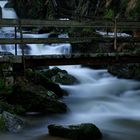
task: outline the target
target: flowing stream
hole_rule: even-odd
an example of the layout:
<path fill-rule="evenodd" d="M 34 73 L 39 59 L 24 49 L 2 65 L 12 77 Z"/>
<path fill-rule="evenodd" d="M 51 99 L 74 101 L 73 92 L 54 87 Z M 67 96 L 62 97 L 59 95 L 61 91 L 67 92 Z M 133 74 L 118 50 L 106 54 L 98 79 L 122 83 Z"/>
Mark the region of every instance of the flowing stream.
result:
<path fill-rule="evenodd" d="M 75 124 L 87 122 L 89 123 L 93 123 L 98 126 L 104 135 L 103 140 L 139 140 L 140 138 L 140 92 L 140 82 L 138 81 L 122 79 L 119 79 L 111 75 L 105 70 L 95 70 L 78 66 L 61 66 L 60 68 L 67 70 L 70 74 L 76 77 L 80 82 L 80 84 L 74 85 L 68 86 L 70 85 L 61 85 L 62 88 L 66 90 L 70 95 L 65 97 L 62 100 L 68 105 L 69 109 L 67 113 L 63 114 L 53 115 L 41 117 L 42 116 L 34 117 L 28 117 L 29 126 L 21 132 L 17 134 L 6 134 L 0 135 L 0 140 L 40 140 L 40 136 L 42 136 L 48 133 L 47 126 L 52 123 L 59 124 Z M 47 54 L 65 54 L 70 52 L 70 44 L 42 44 L 38 45 L 34 44 L 31 45 L 27 44 L 28 48 L 28 54 L 34 55 Z M 48 34 L 39 35 L 33 34 L 27 34 L 23 37 L 48 37 Z M 14 54 L 14 49 L 10 49 L 9 46 L 4 46 L 8 49 L 2 49 L 5 47 L 0 46 L 0 50 L 3 51 L 7 50 Z M 6 1 L 0 1 L 0 4 L 3 8 L 3 12 L 8 11 L 4 7 L 4 2 L 6 5 Z M 7 30 L 1 29 L 3 34 L 7 34 Z M 12 32 L 8 32 L 8 36 L 12 36 Z M 42 140 L 49 140 L 47 137 Z M 66 34 L 62 36 L 67 37 Z M 20 55 L 20 48 L 18 52 Z M 16 16 L 13 17 L 16 18 Z"/>

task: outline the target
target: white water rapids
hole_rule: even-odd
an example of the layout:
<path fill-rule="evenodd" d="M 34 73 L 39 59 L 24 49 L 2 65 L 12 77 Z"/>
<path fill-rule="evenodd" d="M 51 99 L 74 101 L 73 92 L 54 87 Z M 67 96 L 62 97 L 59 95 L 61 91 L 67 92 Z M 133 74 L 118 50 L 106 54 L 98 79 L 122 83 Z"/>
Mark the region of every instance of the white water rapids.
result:
<path fill-rule="evenodd" d="M 62 66 L 59 68 L 65 69 L 72 75 L 76 77 L 80 82 L 80 84 L 68 86 L 62 85 L 60 86 L 64 89 L 69 93 L 69 96 L 64 97 L 62 100 L 67 104 L 69 109 L 66 114 L 55 115 L 40 117 L 28 117 L 27 119 L 30 125 L 26 128 L 20 133 L 16 134 L 6 134 L 0 135 L 0 140 L 27 140 L 40 139 L 37 137 L 47 134 L 47 125 L 52 123 L 59 124 L 75 124 L 87 122 L 89 123 L 93 123 L 99 127 L 104 136 L 103 135 L 103 140 L 139 140 L 140 138 L 140 82 L 132 80 L 119 79 L 111 75 L 105 70 L 95 70 L 87 68 L 83 68 L 80 66 Z M 51 44 L 53 45 L 45 44 L 39 44 L 41 45 L 31 44 L 33 45 L 28 45 L 29 49 L 28 54 L 34 55 L 47 54 L 64 54 L 70 52 L 70 44 Z M 48 37 L 48 34 L 39 35 L 31 34 L 26 34 L 25 37 L 29 36 L 32 37 Z M 7 50 L 14 53 L 14 49 L 10 49 L 11 46 L 4 46 L 8 49 L 3 49 L 4 47 L 0 46 L 0 50 Z M 0 6 L 4 2 L 0 1 Z M 11 36 L 11 32 L 9 32 L 8 36 Z M 8 31 L 3 31 L 4 33 Z M 20 54 L 20 49 L 18 53 Z"/>

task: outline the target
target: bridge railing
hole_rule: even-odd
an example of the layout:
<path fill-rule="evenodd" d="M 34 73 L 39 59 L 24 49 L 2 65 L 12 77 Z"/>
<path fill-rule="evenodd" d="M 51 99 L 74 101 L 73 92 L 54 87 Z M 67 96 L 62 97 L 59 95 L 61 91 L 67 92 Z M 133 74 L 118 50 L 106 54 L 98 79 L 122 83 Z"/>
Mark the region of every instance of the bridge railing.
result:
<path fill-rule="evenodd" d="M 85 21 L 79 22 L 81 21 L 67 20 L 48 20 L 50 21 L 44 20 L 31 20 L 25 19 L 0 19 L 0 26 L 3 27 L 20 27 L 18 26 L 27 27 L 42 27 L 40 26 L 47 27 L 92 27 L 97 28 L 99 27 L 104 28 L 108 27 L 113 28 L 114 26 L 115 20 L 117 20 L 117 25 L 118 29 L 125 29 L 123 28 L 130 29 L 140 29 L 140 21 L 134 21 L 126 19 L 95 19 L 92 21 Z"/>
<path fill-rule="evenodd" d="M 13 38 L 0 38 L 0 44 L 15 44 L 15 55 L 17 55 L 17 44 L 21 44 L 23 61 L 24 64 L 24 44 L 33 44 L 52 43 L 79 43 L 95 41 L 99 42 L 110 42 L 114 43 L 114 49 L 118 48 L 117 47 L 117 42 L 140 42 L 140 38 L 132 38 L 128 37 L 122 38 L 124 37 L 118 37 L 117 34 L 118 30 L 132 31 L 136 30 L 140 30 L 140 21 L 134 21 L 126 19 L 100 19 L 88 20 L 80 22 L 81 21 L 65 20 L 53 20 L 49 21 L 45 20 L 35 20 L 17 19 L 0 19 L 0 27 L 14 27 L 15 29 L 15 37 Z M 60 38 L 24 38 L 23 35 L 23 31 L 24 27 L 54 27 L 67 28 L 71 27 L 78 28 L 90 27 L 96 29 L 105 29 L 103 30 L 109 29 L 114 30 L 114 36 L 113 38 L 103 37 L 80 37 Z M 17 32 L 21 33 L 19 37 L 17 37 Z"/>
<path fill-rule="evenodd" d="M 91 27 L 95 29 L 102 29 L 106 30 L 109 29 L 114 30 L 114 47 L 116 50 L 116 45 L 117 41 L 119 42 L 123 41 L 123 38 L 122 37 L 118 37 L 117 34 L 118 30 L 125 30 L 125 31 L 129 30 L 133 31 L 134 30 L 140 30 L 140 21 L 136 21 L 120 19 L 95 19 L 91 21 L 85 21 L 79 22 L 81 21 L 65 20 L 53 20 L 49 21 L 43 20 L 35 20 L 15 19 L 0 19 L 0 27 L 14 27 L 15 29 L 15 38 L 0 38 L 0 44 L 15 44 L 15 50 L 15 54 L 17 54 L 17 46 L 16 44 L 30 44 L 34 43 L 38 44 L 43 43 L 76 43 L 89 42 L 92 40 L 98 41 L 109 42 L 109 39 L 112 43 L 112 39 L 111 38 L 103 37 L 98 38 L 96 37 L 84 37 L 62 38 L 47 38 L 49 39 L 43 38 L 23 38 L 23 27 L 58 27 L 62 28 L 73 27 L 77 28 L 86 27 Z M 139 39 L 139 38 L 134 38 L 130 40 L 138 43 Z M 21 32 L 20 33 L 20 37 L 18 39 L 17 35 L 17 31 Z M 124 42 L 129 40 L 131 39 L 129 38 L 124 38 Z"/>

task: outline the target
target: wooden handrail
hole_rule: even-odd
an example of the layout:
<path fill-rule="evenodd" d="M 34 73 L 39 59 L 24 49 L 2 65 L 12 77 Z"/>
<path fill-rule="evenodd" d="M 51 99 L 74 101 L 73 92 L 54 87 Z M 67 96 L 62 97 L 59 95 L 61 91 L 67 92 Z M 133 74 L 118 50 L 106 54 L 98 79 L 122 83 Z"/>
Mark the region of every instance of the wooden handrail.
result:
<path fill-rule="evenodd" d="M 112 43 L 114 42 L 114 38 L 106 37 L 73 37 L 69 38 L 24 38 L 23 37 L 22 42 L 20 38 L 0 38 L 0 44 L 39 44 L 60 43 L 90 43 L 94 42 L 105 43 Z M 117 42 L 120 43 L 126 42 L 127 43 L 140 43 L 140 38 L 138 37 L 130 38 L 132 37 L 117 37 Z"/>
<path fill-rule="evenodd" d="M 44 20 L 33 20 L 17 19 L 0 19 L 0 26 L 3 27 L 18 27 L 20 22 L 22 27 L 43 27 L 41 26 L 46 27 L 63 27 L 61 28 L 66 27 L 86 27 L 103 28 L 107 27 L 110 28 L 114 28 L 114 22 L 111 18 L 111 20 L 105 20 L 107 19 L 101 20 L 97 19 L 99 20 L 89 21 L 82 21 L 82 22 L 70 20 L 48 20 L 50 21 Z M 124 29 L 122 28 L 129 29 L 140 29 L 140 21 L 132 21 L 130 20 L 122 21 L 118 19 L 117 20 L 117 28 L 120 29 Z"/>

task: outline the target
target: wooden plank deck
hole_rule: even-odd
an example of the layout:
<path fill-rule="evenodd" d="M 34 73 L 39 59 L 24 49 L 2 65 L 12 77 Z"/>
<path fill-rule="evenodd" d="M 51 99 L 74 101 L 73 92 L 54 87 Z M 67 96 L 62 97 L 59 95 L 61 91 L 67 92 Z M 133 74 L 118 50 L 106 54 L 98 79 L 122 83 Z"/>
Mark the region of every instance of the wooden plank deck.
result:
<path fill-rule="evenodd" d="M 140 63 L 140 54 L 138 53 L 103 53 L 81 54 L 75 53 L 77 54 L 58 55 L 50 55 L 30 56 L 24 56 L 25 66 L 27 68 L 29 68 L 41 66 L 49 66 L 54 65 L 52 66 L 59 65 L 72 65 L 83 64 L 100 65 L 110 64 L 121 63 Z M 0 59 L 0 63 L 16 63 L 14 64 L 22 63 L 22 56 L 1 56 Z"/>
<path fill-rule="evenodd" d="M 74 65 L 81 64 L 98 65 L 105 65 L 119 63 L 140 63 L 140 54 L 132 53 L 94 53 L 90 54 L 82 54 L 60 55 L 56 55 L 38 56 L 26 56 L 25 59 L 25 63 L 26 67 L 32 67 L 45 66 L 66 65 Z"/>
<path fill-rule="evenodd" d="M 21 38 L 23 39 L 19 38 L 14 39 L 16 38 L 0 38 L 0 44 L 37 44 L 52 43 L 78 43 L 91 42 L 93 38 L 87 37 L 83 38 L 85 37 L 81 38 L 83 37 L 75 37 L 71 38 Z"/>
<path fill-rule="evenodd" d="M 114 37 L 72 37 L 68 38 L 21 38 L 23 39 L 19 38 L 0 38 L 0 44 L 37 44 L 58 43 L 89 43 L 93 42 L 102 43 L 113 43 L 114 41 Z M 140 43 L 140 38 L 138 37 L 117 37 L 117 43 Z"/>

